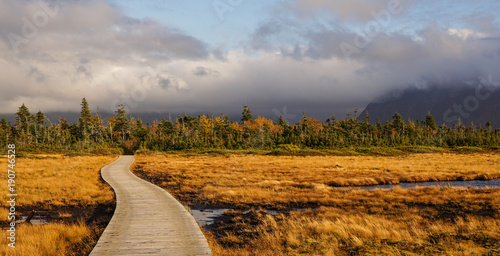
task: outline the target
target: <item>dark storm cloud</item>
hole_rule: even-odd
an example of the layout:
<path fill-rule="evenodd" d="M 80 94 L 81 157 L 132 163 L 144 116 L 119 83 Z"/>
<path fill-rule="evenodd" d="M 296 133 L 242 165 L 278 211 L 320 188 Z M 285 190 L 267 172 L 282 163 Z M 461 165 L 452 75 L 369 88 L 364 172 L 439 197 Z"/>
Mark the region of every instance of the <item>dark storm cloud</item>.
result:
<path fill-rule="evenodd" d="M 405 86 L 421 79 L 427 79 L 431 77 L 453 77 L 457 79 L 465 79 L 483 74 L 498 73 L 500 58 L 494 57 L 500 46 L 499 41 L 487 36 L 499 35 L 499 30 L 492 31 L 493 26 L 488 26 L 488 34 L 465 29 L 444 29 L 430 25 L 412 35 L 380 32 L 370 36 L 343 29 L 329 28 L 321 25 L 307 30 L 301 30 L 295 35 L 300 39 L 290 42 L 290 46 L 272 45 L 273 41 L 268 39 L 286 32 L 297 31 L 296 24 L 280 24 L 279 27 L 284 29 L 273 29 L 276 25 L 275 19 L 261 25 L 252 36 L 250 47 L 255 50 L 262 50 L 253 42 L 260 42 L 260 45 L 266 45 L 266 51 L 273 47 L 275 51 L 279 51 L 281 56 L 303 61 L 336 59 L 347 62 L 355 61 L 363 66 L 354 72 L 359 76 L 382 75 L 388 75 L 395 79 L 380 87 L 381 91 L 398 86 Z M 485 19 L 485 24 L 492 24 L 491 19 Z"/>
<path fill-rule="evenodd" d="M 384 20 L 378 20 L 370 10 L 388 10 L 385 5 L 389 1 L 369 1 L 368 11 L 349 7 L 349 3 L 326 1 L 298 1 L 296 7 L 297 13 L 331 10 L 337 18 L 327 22 L 302 18 L 303 24 L 284 15 L 288 18 L 273 17 L 256 28 L 247 45 L 247 50 L 259 52 L 270 52 L 282 57 L 283 63 L 298 62 L 306 66 L 311 65 L 323 70 L 321 75 L 326 79 L 316 80 L 311 75 L 310 82 L 298 79 L 287 82 L 283 80 L 277 83 L 288 83 L 287 90 L 299 92 L 301 88 L 314 85 L 309 92 L 304 93 L 302 97 L 291 97 L 287 94 L 277 95 L 273 102 L 278 105 L 299 106 L 325 116 L 328 111 L 337 113 L 365 105 L 375 98 L 402 90 L 409 87 L 425 88 L 432 85 L 445 86 L 462 85 L 464 81 L 473 80 L 491 75 L 495 81 L 500 81 L 500 40 L 496 39 L 500 34 L 497 20 L 487 15 L 479 15 L 462 17 L 469 25 L 465 28 L 443 27 L 429 22 L 424 28 L 412 33 L 390 32 L 385 31 L 399 22 L 398 15 L 392 15 Z M 355 29 L 344 26 L 347 19 L 357 19 Z M 295 78 L 312 71 L 305 71 L 296 75 L 293 71 L 283 72 L 291 77 Z M 314 89 L 323 93 L 314 97 Z M 270 105 L 262 101 L 259 106 Z M 408 8 L 412 3 L 408 3 L 403 7 Z M 261 88 L 267 92 L 271 89 Z M 329 99 L 321 96 L 326 94 Z M 351 5 L 357 7 L 363 5 Z"/>

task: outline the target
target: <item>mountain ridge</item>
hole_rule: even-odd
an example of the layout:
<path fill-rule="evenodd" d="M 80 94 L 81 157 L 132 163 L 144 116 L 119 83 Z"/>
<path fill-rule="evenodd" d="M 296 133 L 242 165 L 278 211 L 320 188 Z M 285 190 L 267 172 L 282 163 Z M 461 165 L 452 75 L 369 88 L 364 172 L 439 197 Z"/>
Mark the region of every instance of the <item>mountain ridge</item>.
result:
<path fill-rule="evenodd" d="M 427 88 L 409 88 L 400 92 L 395 91 L 382 98 L 377 99 L 368 104 L 358 117 L 362 118 L 368 114 L 374 123 L 378 118 L 381 122 L 390 121 L 393 115 L 397 112 L 406 120 L 410 119 L 415 120 L 425 120 L 426 113 L 431 113 L 434 117 L 438 125 L 445 124 L 449 126 L 457 123 L 459 117 L 462 124 L 469 125 L 472 123 L 477 126 L 485 127 L 487 122 L 490 122 L 493 127 L 500 128 L 500 90 L 494 87 L 481 84 L 472 85 L 468 84 L 460 84 L 453 86 L 431 86 Z"/>

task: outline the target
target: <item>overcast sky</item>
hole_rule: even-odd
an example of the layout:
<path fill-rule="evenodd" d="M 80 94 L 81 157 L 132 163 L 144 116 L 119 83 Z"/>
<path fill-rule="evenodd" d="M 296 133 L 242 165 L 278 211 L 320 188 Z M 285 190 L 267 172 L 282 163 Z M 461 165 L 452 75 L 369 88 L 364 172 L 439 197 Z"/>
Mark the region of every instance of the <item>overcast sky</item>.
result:
<path fill-rule="evenodd" d="M 431 84 L 448 84 L 490 75 L 500 81 L 500 2 L 496 0 L 338 0 L 225 0 L 205 1 L 193 0 L 147 1 L 125 0 L 62 0 L 26 1 L 0 0 L 0 113 L 13 113 L 24 102 L 31 111 L 79 111 L 81 98 L 86 97 L 94 111 L 98 105 L 102 112 L 112 112 L 120 102 L 131 112 L 241 113 L 244 104 L 248 104 L 255 113 L 271 117 L 286 115 L 291 119 L 305 111 L 311 116 L 322 117 L 333 114 L 342 115 L 358 107 L 360 111 L 371 101 L 391 91 L 411 86 L 425 87 Z"/>

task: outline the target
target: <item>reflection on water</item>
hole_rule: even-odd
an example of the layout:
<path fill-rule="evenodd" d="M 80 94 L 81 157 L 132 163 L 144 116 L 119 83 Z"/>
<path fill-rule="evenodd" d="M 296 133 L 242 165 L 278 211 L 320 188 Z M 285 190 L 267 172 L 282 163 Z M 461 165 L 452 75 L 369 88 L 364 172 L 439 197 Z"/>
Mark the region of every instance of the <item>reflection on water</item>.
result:
<path fill-rule="evenodd" d="M 226 210 L 229 210 L 227 209 L 213 209 L 199 210 L 191 209 L 192 214 L 195 218 L 200 226 L 203 227 L 213 224 L 214 224 L 216 218 L 221 217 Z"/>
<path fill-rule="evenodd" d="M 496 180 L 482 181 L 484 180 L 460 181 L 456 181 L 434 182 L 412 183 L 402 183 L 394 185 L 381 185 L 361 187 L 356 187 L 363 190 L 386 189 L 390 189 L 394 188 L 398 186 L 402 188 L 430 187 L 462 187 L 485 188 L 496 188 L 500 187 L 500 179 L 494 179 Z"/>
<path fill-rule="evenodd" d="M 404 188 L 431 187 L 456 187 L 491 188 L 500 188 L 500 179 L 494 179 L 496 180 L 484 181 L 480 180 L 466 181 L 438 182 L 410 183 L 402 183 L 395 185 L 382 185 L 359 187 L 355 187 L 363 190 L 386 189 L 390 189 L 394 188 L 398 186 Z M 191 209 L 191 213 L 197 221 L 200 226 L 205 228 L 210 225 L 214 224 L 216 219 L 222 217 L 224 214 L 224 212 L 231 209 L 224 208 L 222 209 Z M 278 211 L 270 210 L 265 210 L 270 214 L 274 216 L 278 214 Z M 306 210 L 301 208 L 294 209 L 295 210 Z M 247 214 L 249 210 L 243 212 L 243 214 Z M 347 189 L 344 187 L 340 189 Z"/>
<path fill-rule="evenodd" d="M 203 209 L 205 210 L 191 209 L 190 211 L 201 227 L 205 227 L 214 224 L 216 218 L 222 217 L 223 216 L 225 211 L 230 210 L 232 209 L 230 209 L 224 208 L 226 209 Z M 274 216 L 278 214 L 278 212 L 273 210 L 266 210 L 267 213 L 272 215 Z M 243 214 L 247 214 L 251 211 L 249 210 L 243 212 Z"/>
<path fill-rule="evenodd" d="M 34 216 L 30 221 L 31 224 L 36 225 L 46 224 L 50 222 L 47 221 L 47 218 L 44 216 Z M 21 220 L 20 221 L 16 221 L 16 223 L 21 223 L 25 222 L 28 216 L 21 216 Z"/>

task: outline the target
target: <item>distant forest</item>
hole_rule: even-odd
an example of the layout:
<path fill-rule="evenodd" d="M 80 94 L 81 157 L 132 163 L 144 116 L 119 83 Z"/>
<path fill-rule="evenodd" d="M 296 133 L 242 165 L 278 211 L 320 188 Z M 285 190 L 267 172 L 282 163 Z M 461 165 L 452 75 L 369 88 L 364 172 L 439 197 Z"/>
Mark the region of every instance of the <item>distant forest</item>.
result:
<path fill-rule="evenodd" d="M 462 124 L 459 119 L 451 128 L 445 125 L 438 126 L 430 113 L 421 120 L 405 120 L 397 112 L 392 116 L 392 120 L 382 123 L 378 120 L 374 125 L 368 115 L 356 119 L 357 111 L 353 115 L 349 114 L 345 119 L 338 120 L 333 116 L 325 121 L 309 118 L 304 112 L 302 119 L 294 124 L 287 123 L 281 116 L 277 122 L 263 117 L 254 118 L 249 107 L 244 106 L 240 122 L 231 121 L 226 115 L 214 116 L 201 115 L 197 116 L 180 115 L 174 120 L 162 120 L 145 124 L 128 116 L 121 104 L 116 111 L 116 115 L 104 120 L 99 113 L 92 113 L 85 98 L 81 102 L 80 119 L 75 123 L 68 123 L 65 118 L 59 118 L 55 124 L 48 124 L 44 114 L 40 111 L 33 115 L 24 104 L 17 111 L 15 124 L 11 124 L 3 118 L 0 124 L 0 144 L 15 143 L 20 150 L 32 152 L 93 151 L 116 149 L 131 153 L 138 149 L 165 151 L 175 150 L 196 149 L 272 149 L 287 147 L 297 148 L 328 149 L 354 147 L 390 147 L 413 146 L 459 147 L 463 146 L 493 148 L 498 148 L 500 140 L 500 129 L 493 129 L 489 123 L 482 127 L 471 125 L 467 126 Z"/>

